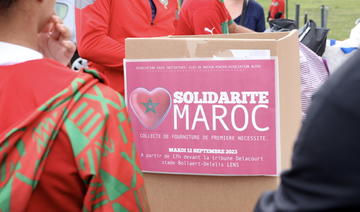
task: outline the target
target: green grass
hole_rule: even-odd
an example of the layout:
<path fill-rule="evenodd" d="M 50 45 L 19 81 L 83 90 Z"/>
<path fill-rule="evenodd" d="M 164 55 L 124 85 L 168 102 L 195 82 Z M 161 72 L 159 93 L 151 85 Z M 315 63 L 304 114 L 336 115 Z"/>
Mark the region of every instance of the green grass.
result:
<path fill-rule="evenodd" d="M 304 17 L 305 13 L 308 14 L 308 18 L 314 20 L 319 27 L 321 24 L 321 18 L 320 8 L 322 4 L 328 7 L 328 13 L 327 26 L 330 30 L 328 37 L 332 39 L 343 40 L 348 38 L 351 30 L 355 25 L 356 19 L 360 18 L 360 0 L 288 0 L 288 18 L 295 20 L 295 5 L 300 3 L 300 28 L 304 23 Z M 264 6 L 265 14 L 267 16 L 268 9 L 271 2 L 271 0 L 255 0 Z"/>

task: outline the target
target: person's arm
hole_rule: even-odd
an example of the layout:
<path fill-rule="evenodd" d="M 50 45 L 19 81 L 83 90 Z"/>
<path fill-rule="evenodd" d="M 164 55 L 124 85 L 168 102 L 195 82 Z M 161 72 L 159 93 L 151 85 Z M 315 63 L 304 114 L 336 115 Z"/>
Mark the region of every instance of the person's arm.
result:
<path fill-rule="evenodd" d="M 278 19 L 282 17 L 283 13 L 281 12 L 277 12 L 275 15 L 275 19 Z"/>
<path fill-rule="evenodd" d="M 270 22 L 268 21 L 272 20 L 271 15 L 271 6 L 270 9 L 268 12 L 267 21 Z"/>
<path fill-rule="evenodd" d="M 96 83 L 86 90 L 82 90 L 79 98 L 64 124 L 67 133 L 72 145 L 74 152 L 76 164 L 78 168 L 81 179 L 86 183 L 87 187 L 86 193 L 83 204 L 84 211 L 95 212 L 128 211 L 139 211 L 148 210 L 147 198 L 144 189 L 144 183 L 134 140 L 132 134 L 130 123 L 124 99 L 116 92 L 110 88 L 100 83 Z"/>
<path fill-rule="evenodd" d="M 278 17 L 280 18 L 284 18 L 283 17 L 285 13 L 285 1 L 284 0 L 280 0 L 279 2 L 278 9 L 278 13 L 280 13 L 282 14 Z"/>
<path fill-rule="evenodd" d="M 248 28 L 237 24 L 233 21 L 231 16 L 226 8 L 225 7 L 225 12 L 228 19 L 229 20 L 231 20 L 228 23 L 228 29 L 229 33 L 253 33 L 254 31 Z M 245 14 L 243 14 L 244 17 L 242 18 L 246 18 Z"/>
<path fill-rule="evenodd" d="M 123 63 L 123 59 L 125 55 L 125 51 L 124 40 L 118 41 L 112 38 L 108 35 L 109 29 L 109 24 L 111 20 L 112 16 L 110 7 L 111 5 L 111 0 L 97 0 L 83 9 L 76 9 L 77 44 L 79 55 L 84 58 L 88 60 L 107 67 L 120 67 Z"/>
<path fill-rule="evenodd" d="M 344 67 L 331 77 L 316 95 L 311 105 L 304 123 L 302 127 L 294 149 L 291 169 L 282 174 L 280 186 L 276 191 L 263 194 L 256 205 L 255 212 L 273 212 L 288 211 L 295 212 L 336 211 L 358 211 L 360 207 L 358 199 L 360 195 L 360 184 L 359 180 L 360 166 L 358 162 L 360 151 L 360 132 L 358 128 L 360 120 L 360 97 L 358 93 L 353 91 L 359 89 L 358 81 L 359 77 L 360 53 L 350 61 Z"/>
<path fill-rule="evenodd" d="M 239 25 L 237 25 L 237 24 L 233 22 L 234 23 L 229 24 L 229 32 L 232 33 L 253 33 L 254 31 L 243 26 Z"/>

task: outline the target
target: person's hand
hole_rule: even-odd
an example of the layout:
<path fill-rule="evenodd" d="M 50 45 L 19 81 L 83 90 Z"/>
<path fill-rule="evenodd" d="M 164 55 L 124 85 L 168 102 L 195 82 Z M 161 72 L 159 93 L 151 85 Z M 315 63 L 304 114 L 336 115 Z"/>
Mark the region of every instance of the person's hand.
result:
<path fill-rule="evenodd" d="M 42 31 L 38 34 L 38 42 L 39 48 L 42 54 L 47 58 L 51 58 L 59 62 L 64 65 L 68 65 L 76 49 L 75 45 L 70 39 L 71 35 L 69 30 L 63 23 L 61 19 L 57 15 L 53 15 Z"/>

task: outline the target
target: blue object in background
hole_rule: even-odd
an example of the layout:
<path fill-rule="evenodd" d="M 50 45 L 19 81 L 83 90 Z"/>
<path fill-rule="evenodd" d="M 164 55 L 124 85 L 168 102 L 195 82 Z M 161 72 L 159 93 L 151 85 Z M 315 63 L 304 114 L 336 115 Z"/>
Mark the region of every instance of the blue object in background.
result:
<path fill-rule="evenodd" d="M 344 54 L 349 54 L 355 50 L 359 49 L 356 47 L 347 47 L 349 48 L 341 47 L 343 48 L 339 48 L 343 51 Z"/>
<path fill-rule="evenodd" d="M 335 45 L 337 41 L 332 39 L 331 41 L 330 39 L 330 46 L 334 46 Z"/>

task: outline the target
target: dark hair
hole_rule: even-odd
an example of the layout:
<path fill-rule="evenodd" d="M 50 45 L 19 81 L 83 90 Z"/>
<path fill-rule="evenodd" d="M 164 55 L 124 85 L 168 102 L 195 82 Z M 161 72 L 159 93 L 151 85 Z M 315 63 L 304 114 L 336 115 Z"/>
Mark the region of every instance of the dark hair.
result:
<path fill-rule="evenodd" d="M 17 0 L 0 0 L 0 10 L 11 8 L 9 7 Z"/>

